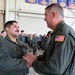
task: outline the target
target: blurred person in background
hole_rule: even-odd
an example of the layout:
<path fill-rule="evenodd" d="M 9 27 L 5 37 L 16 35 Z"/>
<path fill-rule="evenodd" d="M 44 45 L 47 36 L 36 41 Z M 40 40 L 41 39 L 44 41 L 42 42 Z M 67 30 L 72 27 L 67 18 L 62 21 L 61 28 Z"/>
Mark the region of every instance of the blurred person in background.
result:
<path fill-rule="evenodd" d="M 0 36 L 0 38 L 5 38 L 6 34 L 6 31 L 4 30 L 2 30 Z"/>
<path fill-rule="evenodd" d="M 48 47 L 49 43 L 51 39 L 51 35 L 52 31 L 48 31 L 47 35 L 45 36 L 44 43 L 44 49 L 45 51 Z"/>
<path fill-rule="evenodd" d="M 37 53 L 36 54 L 38 47 L 36 34 L 33 34 L 32 42 L 33 46 L 33 55 L 36 55 Z"/>
<path fill-rule="evenodd" d="M 21 35 L 20 33 L 18 37 L 24 44 L 25 42 L 25 35 L 24 30 L 21 30 Z"/>

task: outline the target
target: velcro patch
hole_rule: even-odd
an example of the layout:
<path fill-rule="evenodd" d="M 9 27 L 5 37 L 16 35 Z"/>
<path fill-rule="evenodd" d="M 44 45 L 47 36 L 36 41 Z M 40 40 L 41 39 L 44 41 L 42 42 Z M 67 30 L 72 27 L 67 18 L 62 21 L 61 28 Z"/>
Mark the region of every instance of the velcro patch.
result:
<path fill-rule="evenodd" d="M 0 44 L 0 48 L 3 46 L 1 42 Z"/>
<path fill-rule="evenodd" d="M 58 35 L 55 37 L 55 41 L 63 42 L 65 37 L 64 35 Z"/>

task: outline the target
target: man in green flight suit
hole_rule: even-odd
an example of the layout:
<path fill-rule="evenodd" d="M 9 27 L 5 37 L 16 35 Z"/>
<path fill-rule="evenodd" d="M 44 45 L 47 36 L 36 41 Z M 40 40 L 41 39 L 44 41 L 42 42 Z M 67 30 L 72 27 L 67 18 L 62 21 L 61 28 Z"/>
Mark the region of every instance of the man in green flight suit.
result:
<path fill-rule="evenodd" d="M 54 3 L 50 5 L 45 8 L 45 21 L 47 22 L 47 26 L 52 29 L 53 29 L 53 33 L 51 35 L 51 39 L 49 43 L 48 47 L 46 51 L 43 55 L 38 56 L 37 59 L 35 59 L 36 57 L 34 59 L 32 55 L 28 54 L 25 56 L 24 55 L 24 59 L 26 59 L 28 63 L 30 63 L 35 71 L 40 74 L 45 75 L 75 75 L 75 31 L 64 22 L 63 19 L 64 16 L 63 9 L 61 6 L 56 3 Z M 29 60 L 32 59 L 31 61 Z"/>
<path fill-rule="evenodd" d="M 0 75 L 27 75 L 28 73 L 27 74 L 28 70 L 27 63 L 25 59 L 22 57 L 26 54 L 26 50 L 24 46 L 24 43 L 17 39 L 17 38 L 19 34 L 19 27 L 17 22 L 13 20 L 11 21 L 6 22 L 4 27 L 6 31 L 7 35 L 6 37 L 1 40 L 0 41 Z"/>

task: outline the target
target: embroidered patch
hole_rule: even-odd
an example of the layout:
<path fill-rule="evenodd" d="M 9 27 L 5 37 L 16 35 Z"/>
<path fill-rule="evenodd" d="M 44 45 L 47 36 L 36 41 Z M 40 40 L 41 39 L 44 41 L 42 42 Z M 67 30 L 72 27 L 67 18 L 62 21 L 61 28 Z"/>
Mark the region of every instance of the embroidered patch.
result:
<path fill-rule="evenodd" d="M 58 35 L 55 37 L 55 41 L 63 42 L 65 37 L 64 35 Z"/>
<path fill-rule="evenodd" d="M 0 48 L 3 46 L 1 42 L 0 44 Z"/>

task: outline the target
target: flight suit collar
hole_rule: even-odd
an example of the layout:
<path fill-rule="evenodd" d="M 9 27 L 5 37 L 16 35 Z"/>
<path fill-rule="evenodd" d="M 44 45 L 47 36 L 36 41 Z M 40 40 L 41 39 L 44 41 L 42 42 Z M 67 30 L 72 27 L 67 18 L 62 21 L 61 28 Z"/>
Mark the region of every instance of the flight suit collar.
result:
<path fill-rule="evenodd" d="M 16 49 L 10 45 L 14 51 L 16 51 L 20 56 L 24 56 L 22 55 L 27 54 L 25 53 L 27 52 L 22 50 L 25 49 L 23 42 L 22 44 L 21 41 L 17 39 L 18 44 L 14 42 L 7 36 L 6 35 L 5 39 L 16 45 Z"/>
<path fill-rule="evenodd" d="M 16 44 L 18 44 L 14 42 L 8 37 L 10 36 L 6 36 L 5 39 L 9 40 L 9 41 L 14 43 Z M 16 38 L 17 42 L 19 41 L 17 40 Z"/>
<path fill-rule="evenodd" d="M 58 24 L 52 34 L 52 35 L 56 32 L 64 25 L 66 24 L 64 23 L 66 22 L 62 21 L 59 23 Z"/>

